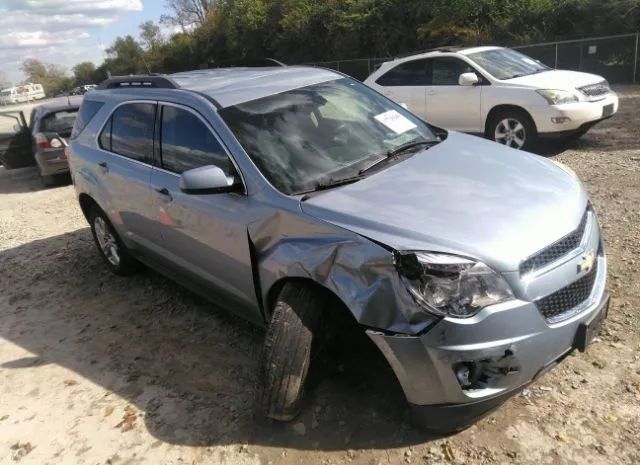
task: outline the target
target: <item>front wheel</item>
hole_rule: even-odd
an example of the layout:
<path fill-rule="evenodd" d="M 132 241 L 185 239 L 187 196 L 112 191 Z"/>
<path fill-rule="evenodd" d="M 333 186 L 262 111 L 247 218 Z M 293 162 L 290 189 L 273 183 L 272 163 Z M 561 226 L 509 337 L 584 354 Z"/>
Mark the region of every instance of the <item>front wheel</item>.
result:
<path fill-rule="evenodd" d="M 501 111 L 493 115 L 487 125 L 487 136 L 496 142 L 512 148 L 526 150 L 530 149 L 534 144 L 537 138 L 537 129 L 531 117 L 525 112 L 521 110 L 514 109 Z"/>
<path fill-rule="evenodd" d="M 301 409 L 305 383 L 311 359 L 312 344 L 317 335 L 321 312 L 325 299 L 310 287 L 301 283 L 286 283 L 277 300 L 266 335 L 259 373 L 256 406 L 259 415 L 278 421 L 290 421 L 298 415 Z"/>

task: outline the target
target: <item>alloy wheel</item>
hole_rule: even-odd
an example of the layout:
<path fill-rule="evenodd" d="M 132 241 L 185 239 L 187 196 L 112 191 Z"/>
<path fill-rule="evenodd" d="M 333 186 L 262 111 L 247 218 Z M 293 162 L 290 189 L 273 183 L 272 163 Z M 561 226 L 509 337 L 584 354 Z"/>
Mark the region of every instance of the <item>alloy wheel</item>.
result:
<path fill-rule="evenodd" d="M 100 248 L 108 262 L 114 266 L 119 266 L 120 262 L 120 258 L 117 241 L 102 217 L 99 216 L 95 218 L 94 225 L 95 234 Z"/>
<path fill-rule="evenodd" d="M 518 149 L 523 148 L 526 142 L 526 131 L 524 125 L 519 121 L 513 118 L 505 118 L 498 123 L 495 130 L 494 139 L 497 142 L 510 147 Z"/>

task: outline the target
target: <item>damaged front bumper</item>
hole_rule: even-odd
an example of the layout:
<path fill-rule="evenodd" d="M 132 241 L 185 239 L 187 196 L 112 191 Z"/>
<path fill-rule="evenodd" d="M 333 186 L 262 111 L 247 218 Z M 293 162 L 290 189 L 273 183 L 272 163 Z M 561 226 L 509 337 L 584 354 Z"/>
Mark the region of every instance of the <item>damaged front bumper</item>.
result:
<path fill-rule="evenodd" d="M 528 384 L 549 370 L 576 348 L 583 350 L 606 316 L 610 296 L 605 291 L 606 264 L 601 269 L 588 306 L 568 320 L 553 325 L 546 321 L 534 303 L 517 300 L 487 308 L 474 317 L 466 320 L 444 318 L 423 334 L 415 336 L 390 334 L 368 329 L 367 334 L 384 354 L 395 373 L 413 410 L 416 422 L 427 429 L 442 432 L 452 432 L 463 428 L 497 407 Z"/>

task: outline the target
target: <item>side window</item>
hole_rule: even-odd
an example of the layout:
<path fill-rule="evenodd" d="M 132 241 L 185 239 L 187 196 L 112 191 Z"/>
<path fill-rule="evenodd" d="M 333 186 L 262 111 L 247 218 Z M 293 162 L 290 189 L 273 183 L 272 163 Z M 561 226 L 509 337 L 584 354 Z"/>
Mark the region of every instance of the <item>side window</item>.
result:
<path fill-rule="evenodd" d="M 455 86 L 459 85 L 459 78 L 461 74 L 475 71 L 469 64 L 459 59 L 451 57 L 445 57 L 441 58 L 436 58 L 432 60 L 432 86 Z"/>
<path fill-rule="evenodd" d="M 197 116 L 187 110 L 171 106 L 164 106 L 162 110 L 161 137 L 161 164 L 163 169 L 179 174 L 191 169 L 209 165 L 219 166 L 227 175 L 232 175 L 234 171 L 233 166 L 225 151 L 211 131 Z"/>
<path fill-rule="evenodd" d="M 112 151 L 111 143 L 111 139 L 112 117 L 110 117 L 100 135 L 99 142 L 100 147 L 108 151 Z"/>
<path fill-rule="evenodd" d="M 118 107 L 113 114 L 111 120 L 111 151 L 120 155 L 139 161 L 147 163 L 151 163 L 153 158 L 153 146 L 155 115 L 156 105 L 151 103 L 132 103 Z"/>
<path fill-rule="evenodd" d="M 424 86 L 429 85 L 429 61 L 424 59 L 405 62 L 393 68 L 376 81 L 377 84 L 383 86 Z"/>

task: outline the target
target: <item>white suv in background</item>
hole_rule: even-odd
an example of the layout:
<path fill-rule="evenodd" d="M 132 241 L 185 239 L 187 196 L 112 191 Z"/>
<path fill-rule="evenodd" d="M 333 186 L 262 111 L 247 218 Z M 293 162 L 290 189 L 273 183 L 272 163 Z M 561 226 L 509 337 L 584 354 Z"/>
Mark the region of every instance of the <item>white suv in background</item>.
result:
<path fill-rule="evenodd" d="M 598 122 L 614 115 L 618 109 L 618 98 L 604 78 L 596 75 L 571 71 L 554 70 L 536 60 L 514 50 L 498 47 L 476 47 L 463 49 L 445 49 L 397 59 L 385 63 L 365 81 L 366 84 L 399 103 L 404 104 L 414 113 L 436 126 L 471 133 L 482 134 L 495 141 L 516 148 L 530 148 L 539 136 L 581 136 Z"/>

